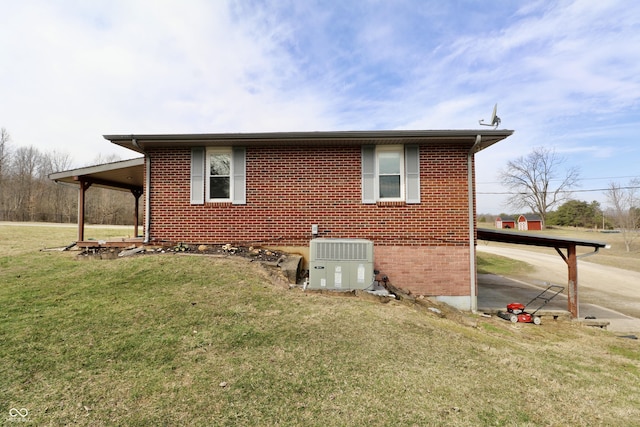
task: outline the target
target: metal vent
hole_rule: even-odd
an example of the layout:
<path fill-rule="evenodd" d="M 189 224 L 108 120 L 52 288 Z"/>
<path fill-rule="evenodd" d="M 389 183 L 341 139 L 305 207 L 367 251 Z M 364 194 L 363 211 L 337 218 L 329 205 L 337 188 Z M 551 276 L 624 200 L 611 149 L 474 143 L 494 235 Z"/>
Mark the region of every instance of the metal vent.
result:
<path fill-rule="evenodd" d="M 336 290 L 367 289 L 373 282 L 373 252 L 374 246 L 372 241 L 361 239 L 335 239 L 321 238 L 310 240 L 310 252 L 309 289 L 331 289 Z"/>
<path fill-rule="evenodd" d="M 342 241 L 342 242 L 331 241 L 325 242 L 317 242 L 316 251 L 316 260 L 329 260 L 352 261 L 365 261 L 369 260 L 368 247 L 371 244 L 367 242 Z"/>

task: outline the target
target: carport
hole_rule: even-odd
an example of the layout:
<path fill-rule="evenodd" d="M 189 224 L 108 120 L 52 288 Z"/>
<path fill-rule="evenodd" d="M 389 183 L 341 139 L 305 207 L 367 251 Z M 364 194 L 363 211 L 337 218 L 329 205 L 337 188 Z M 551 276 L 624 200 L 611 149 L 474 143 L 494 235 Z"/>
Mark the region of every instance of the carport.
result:
<path fill-rule="evenodd" d="M 79 186 L 78 199 L 78 242 L 84 242 L 85 216 L 85 193 L 92 186 L 121 191 L 128 191 L 132 193 L 135 199 L 134 222 L 134 236 L 138 236 L 139 200 L 143 193 L 144 163 L 144 158 L 134 159 L 87 167 L 50 174 L 49 178 L 57 182 Z"/>
<path fill-rule="evenodd" d="M 497 230 L 477 228 L 477 239 L 481 240 L 526 245 L 548 247 L 553 247 L 567 265 L 568 271 L 568 293 L 567 297 L 568 305 L 568 310 L 573 318 L 579 317 L 578 306 L 578 266 L 577 259 L 596 254 L 601 248 L 605 248 L 606 244 L 601 242 L 540 235 L 536 233 L 515 232 L 504 230 Z M 578 255 L 577 250 L 578 246 L 592 248 L 593 251 Z"/>

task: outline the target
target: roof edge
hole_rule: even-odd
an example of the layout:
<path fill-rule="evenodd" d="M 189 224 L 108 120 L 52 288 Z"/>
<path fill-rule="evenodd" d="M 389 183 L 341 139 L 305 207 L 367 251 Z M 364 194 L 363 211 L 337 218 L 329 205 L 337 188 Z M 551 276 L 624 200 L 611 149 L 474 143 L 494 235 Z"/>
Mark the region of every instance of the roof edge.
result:
<path fill-rule="evenodd" d="M 130 167 L 144 165 L 145 158 L 143 157 L 136 158 L 107 163 L 62 171 L 55 172 L 48 175 L 49 179 L 56 180 L 69 177 L 86 175 Z"/>
<path fill-rule="evenodd" d="M 478 240 L 498 241 L 499 242 L 531 245 L 535 246 L 558 247 L 564 248 L 571 244 L 578 246 L 583 246 L 597 248 L 604 248 L 608 245 L 602 242 L 579 239 L 572 239 L 545 235 L 511 231 L 481 228 L 477 228 Z"/>
<path fill-rule="evenodd" d="M 362 131 L 307 131 L 285 132 L 235 133 L 162 134 L 119 134 L 103 135 L 104 138 L 115 144 L 143 153 L 145 147 L 157 146 L 168 147 L 174 145 L 186 146 L 223 144 L 230 145 L 250 144 L 256 145 L 276 143 L 283 144 L 335 142 L 343 143 L 348 142 L 356 144 L 362 142 L 374 140 L 381 143 L 399 140 L 461 140 L 473 144 L 479 134 L 482 142 L 478 150 L 486 148 L 504 139 L 513 134 L 514 130 L 505 130 L 465 129 L 463 130 L 384 130 Z"/>
<path fill-rule="evenodd" d="M 183 134 L 121 134 L 103 135 L 104 138 L 113 142 L 133 139 L 146 140 L 166 140 L 175 141 L 221 139 L 229 140 L 280 139 L 307 139 L 311 140 L 318 139 L 361 139 L 399 137 L 457 137 L 482 135 L 493 136 L 509 136 L 515 131 L 511 130 L 503 130 L 463 129 L 461 130 L 384 130 L 362 131 L 305 131 L 281 132 L 235 133 L 205 133 Z"/>

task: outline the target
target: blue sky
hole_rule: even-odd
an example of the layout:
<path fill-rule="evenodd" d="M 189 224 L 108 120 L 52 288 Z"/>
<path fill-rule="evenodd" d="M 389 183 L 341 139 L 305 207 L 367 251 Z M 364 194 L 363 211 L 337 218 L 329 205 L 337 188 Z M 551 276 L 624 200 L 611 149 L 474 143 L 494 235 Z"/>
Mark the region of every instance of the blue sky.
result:
<path fill-rule="evenodd" d="M 497 182 L 498 171 L 508 162 L 542 144 L 566 157 L 568 166 L 580 166 L 583 179 L 575 199 L 606 202 L 602 192 L 584 191 L 606 187 L 611 180 L 624 184 L 640 174 L 640 2 L 627 1 L 427 1 L 423 0 L 245 1 L 202 0 L 158 1 L 0 0 L 0 125 L 11 133 L 13 146 L 35 146 L 43 151 L 67 152 L 77 167 L 94 163 L 98 156 L 135 157 L 133 153 L 112 145 L 102 138 L 102 134 L 407 129 L 477 129 L 479 119 L 488 119 L 496 102 L 502 128 L 515 130 L 515 135 L 477 155 L 478 212 L 496 213 L 508 211 L 503 193 L 507 190 Z"/>

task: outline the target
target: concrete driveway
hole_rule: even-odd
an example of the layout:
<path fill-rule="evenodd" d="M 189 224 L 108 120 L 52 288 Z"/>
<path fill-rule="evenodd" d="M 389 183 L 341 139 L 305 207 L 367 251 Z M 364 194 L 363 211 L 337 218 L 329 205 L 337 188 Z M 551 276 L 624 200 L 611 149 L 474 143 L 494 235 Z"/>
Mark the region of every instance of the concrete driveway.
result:
<path fill-rule="evenodd" d="M 640 273 L 591 263 L 580 260 L 578 264 L 579 306 L 579 317 L 593 316 L 600 320 L 609 321 L 608 331 L 631 333 L 640 333 Z M 567 280 L 567 266 L 552 248 L 549 254 L 530 251 L 516 247 L 493 246 L 479 244 L 476 249 L 481 252 L 486 252 L 524 261 L 534 266 L 535 271 L 525 277 L 516 279 L 490 275 L 478 275 L 478 311 L 499 309 L 504 310 L 509 302 L 519 302 L 526 304 L 543 290 L 550 283 L 566 286 Z M 564 294 L 556 297 L 545 306 L 543 310 L 567 311 L 566 289 Z M 537 301 L 531 304 L 532 309 L 537 308 Z"/>

